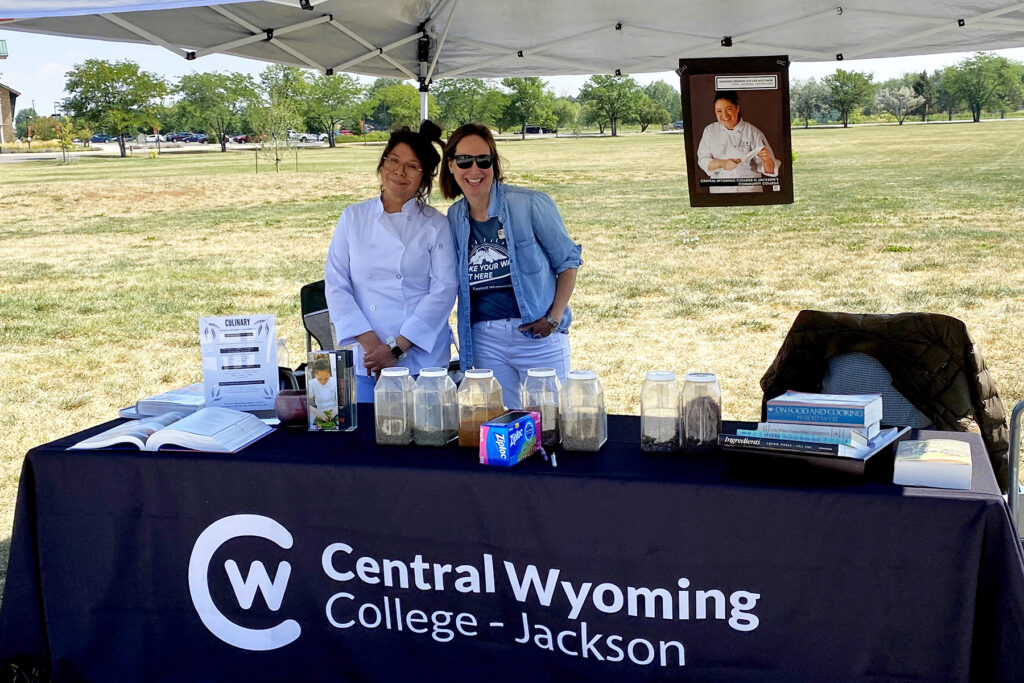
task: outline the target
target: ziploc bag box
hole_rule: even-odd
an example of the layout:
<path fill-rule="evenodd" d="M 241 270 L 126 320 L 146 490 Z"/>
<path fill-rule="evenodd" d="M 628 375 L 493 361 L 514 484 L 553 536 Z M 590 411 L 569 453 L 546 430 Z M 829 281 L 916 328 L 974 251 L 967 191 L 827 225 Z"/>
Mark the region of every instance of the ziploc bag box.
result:
<path fill-rule="evenodd" d="M 483 423 L 480 428 L 479 456 L 481 464 L 509 467 L 528 457 L 537 450 L 538 438 L 541 433 L 540 416 L 538 412 L 514 411 Z"/>

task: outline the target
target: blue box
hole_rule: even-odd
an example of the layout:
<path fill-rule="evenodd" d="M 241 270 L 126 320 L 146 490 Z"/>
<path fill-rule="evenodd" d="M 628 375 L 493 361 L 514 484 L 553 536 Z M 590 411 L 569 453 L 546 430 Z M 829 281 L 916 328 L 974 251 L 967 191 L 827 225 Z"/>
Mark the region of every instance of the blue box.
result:
<path fill-rule="evenodd" d="M 513 465 L 533 454 L 537 450 L 540 431 L 540 414 L 536 412 L 514 411 L 483 423 L 480 429 L 479 456 L 481 464 L 508 467 Z"/>

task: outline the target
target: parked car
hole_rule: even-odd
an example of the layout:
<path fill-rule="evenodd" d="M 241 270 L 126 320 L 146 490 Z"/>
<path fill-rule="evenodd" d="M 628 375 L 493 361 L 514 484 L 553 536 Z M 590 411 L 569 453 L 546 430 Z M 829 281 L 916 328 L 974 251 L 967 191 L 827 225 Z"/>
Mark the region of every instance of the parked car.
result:
<path fill-rule="evenodd" d="M 91 138 L 91 142 L 96 143 L 103 143 L 110 142 L 116 140 L 112 136 L 105 134 L 99 134 L 94 134 Z"/>
<path fill-rule="evenodd" d="M 204 133 L 194 133 L 184 140 L 188 142 L 209 143 L 209 137 Z"/>
<path fill-rule="evenodd" d="M 338 132 L 339 135 L 353 135 L 352 131 L 345 129 L 343 129 Z"/>
<path fill-rule="evenodd" d="M 531 125 L 524 126 L 525 134 L 537 134 L 552 133 L 557 131 L 554 129 L 549 129 L 541 126 Z"/>
<path fill-rule="evenodd" d="M 673 128 L 678 129 L 683 129 L 684 127 L 684 122 L 682 121 L 677 121 L 673 122 Z"/>
<path fill-rule="evenodd" d="M 169 142 L 184 142 L 193 133 L 185 131 L 171 133 L 166 136 L 166 140 Z"/>
<path fill-rule="evenodd" d="M 238 143 L 247 143 L 249 140 L 249 136 L 246 134 L 240 134 L 232 138 L 233 142 Z"/>
<path fill-rule="evenodd" d="M 166 138 L 158 134 L 151 134 L 146 136 L 146 142 L 150 143 L 167 142 Z"/>

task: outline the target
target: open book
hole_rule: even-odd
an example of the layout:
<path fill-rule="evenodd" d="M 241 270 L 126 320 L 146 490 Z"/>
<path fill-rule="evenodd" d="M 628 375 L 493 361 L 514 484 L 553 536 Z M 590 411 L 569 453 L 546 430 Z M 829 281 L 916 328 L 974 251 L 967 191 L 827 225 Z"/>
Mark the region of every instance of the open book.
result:
<path fill-rule="evenodd" d="M 128 422 L 117 426 L 70 446 L 69 449 L 95 449 L 121 444 L 132 445 L 142 450 L 154 451 L 165 445 L 209 452 L 234 453 L 274 430 L 257 417 L 249 413 L 218 407 L 202 408 L 191 414 L 171 413 Z"/>

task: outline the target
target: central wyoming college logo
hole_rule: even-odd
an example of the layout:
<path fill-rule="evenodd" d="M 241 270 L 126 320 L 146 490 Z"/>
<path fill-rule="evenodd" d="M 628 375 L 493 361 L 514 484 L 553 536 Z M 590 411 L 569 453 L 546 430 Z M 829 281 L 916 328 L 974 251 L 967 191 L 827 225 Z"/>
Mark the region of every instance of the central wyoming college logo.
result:
<path fill-rule="evenodd" d="M 232 646 L 253 651 L 265 651 L 282 647 L 296 640 L 302 631 L 295 620 L 287 619 L 270 628 L 262 629 L 245 628 L 231 621 L 218 610 L 211 596 L 208 578 L 209 568 L 215 552 L 230 539 L 249 536 L 266 539 L 287 550 L 291 548 L 293 540 L 287 529 L 273 519 L 261 515 L 241 514 L 223 518 L 213 523 L 202 532 L 195 543 L 189 562 L 188 577 L 190 594 L 195 608 L 203 623 L 213 635 Z M 261 592 L 270 610 L 276 612 L 281 606 L 291 571 L 291 565 L 284 560 L 280 563 L 272 581 L 261 561 L 251 563 L 247 576 L 243 578 L 236 562 L 230 558 L 223 564 L 239 605 L 246 610 L 252 606 L 257 591 Z"/>

